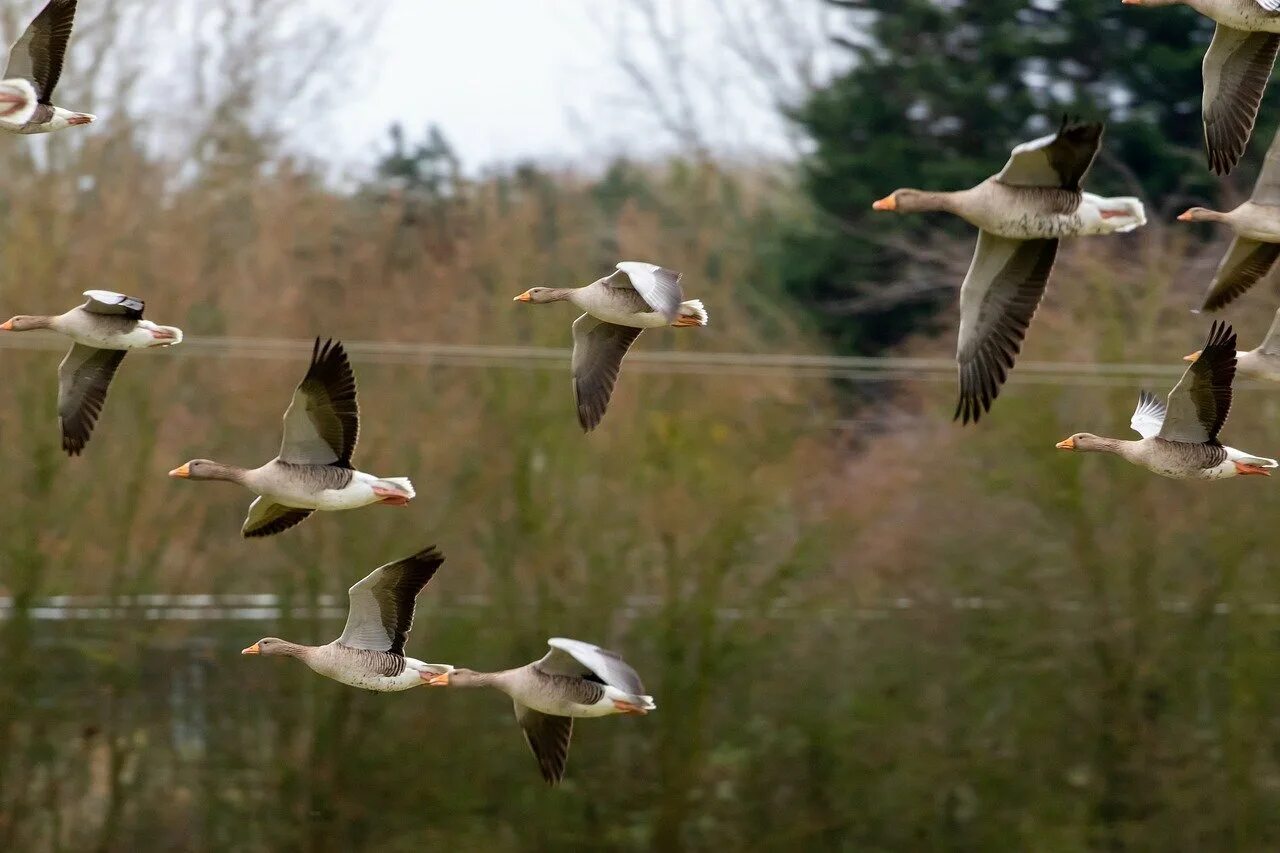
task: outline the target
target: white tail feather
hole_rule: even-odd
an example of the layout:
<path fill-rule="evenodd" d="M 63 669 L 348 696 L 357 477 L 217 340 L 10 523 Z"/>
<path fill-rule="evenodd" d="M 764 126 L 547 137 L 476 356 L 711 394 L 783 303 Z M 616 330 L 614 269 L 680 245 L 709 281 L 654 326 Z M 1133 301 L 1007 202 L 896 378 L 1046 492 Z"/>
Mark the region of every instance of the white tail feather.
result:
<path fill-rule="evenodd" d="M 411 499 L 417 496 L 409 478 L 405 477 L 391 477 L 389 478 L 381 478 L 378 484 L 403 492 Z"/>
<path fill-rule="evenodd" d="M 684 301 L 680 307 L 680 313 L 681 317 L 693 317 L 701 327 L 709 324 L 709 316 L 703 304 L 699 299 Z"/>

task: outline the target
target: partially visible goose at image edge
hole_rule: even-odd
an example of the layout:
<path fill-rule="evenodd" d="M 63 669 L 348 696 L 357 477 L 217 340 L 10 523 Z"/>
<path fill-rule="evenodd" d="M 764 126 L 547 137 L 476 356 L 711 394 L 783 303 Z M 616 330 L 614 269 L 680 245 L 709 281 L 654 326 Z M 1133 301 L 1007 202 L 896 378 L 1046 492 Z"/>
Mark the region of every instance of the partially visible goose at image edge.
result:
<path fill-rule="evenodd" d="M 278 457 L 253 470 L 202 459 L 194 459 L 169 472 L 171 477 L 195 480 L 216 480 L 240 484 L 259 496 L 252 503 L 241 532 L 246 539 L 277 534 L 302 522 L 316 510 L 331 511 L 353 509 L 374 504 L 405 506 L 416 496 L 411 481 L 403 477 L 381 478 L 355 470 L 351 463 L 360 430 L 355 378 L 341 342 L 327 341 L 323 346 L 316 338 L 308 372 L 298 386 L 284 417 L 283 437 Z"/>
<path fill-rule="evenodd" d="M 105 290 L 84 291 L 87 302 L 57 316 L 17 315 L 0 325 L 0 331 L 14 332 L 50 330 L 71 338 L 74 343 L 59 366 L 58 411 L 63 450 L 72 456 L 80 455 L 87 443 L 105 403 L 111 381 L 128 350 L 172 346 L 183 342 L 183 330 L 170 326 L 161 326 L 141 318 L 146 304 L 141 299 Z"/>
<path fill-rule="evenodd" d="M 322 646 L 307 646 L 268 636 L 241 651 L 241 655 L 282 656 L 297 658 L 318 674 L 351 686 L 377 692 L 396 692 L 423 685 L 431 677 L 452 671 L 450 665 L 428 663 L 403 655 L 407 637 L 413 626 L 416 597 L 444 562 L 444 557 L 433 545 L 413 555 L 379 567 L 349 589 L 349 615 L 340 638 Z"/>
<path fill-rule="evenodd" d="M 574 288 L 534 287 L 515 297 L 513 301 L 538 304 L 567 301 L 586 312 L 573 323 L 573 350 L 571 366 L 574 400 L 580 425 L 585 433 L 593 430 L 603 417 L 615 386 L 622 362 L 631 345 L 644 329 L 671 326 L 679 328 L 707 326 L 708 315 L 700 300 L 684 300 L 679 273 L 650 263 L 620 262 L 613 273 L 585 286 Z"/>
<path fill-rule="evenodd" d="M 1277 467 L 1277 460 L 1252 455 L 1221 444 L 1217 436 L 1228 416 L 1232 401 L 1232 384 L 1236 368 L 1236 336 L 1229 324 L 1215 323 L 1204 346 L 1164 402 L 1145 390 L 1140 393 L 1138 405 L 1131 419 L 1131 426 L 1142 438 L 1136 441 L 1101 437 L 1088 433 L 1077 433 L 1057 443 L 1056 448 L 1070 451 L 1111 453 L 1162 476 L 1177 479 L 1217 480 L 1242 475 L 1270 475 L 1268 469 Z"/>
<path fill-rule="evenodd" d="M 974 255 L 960 292 L 960 322 L 957 350 L 960 395 L 954 417 L 965 423 L 978 421 L 990 409 L 1015 362 L 1054 265 L 1060 238 L 1129 232 L 1147 222 L 1142 202 L 1132 197 L 1106 198 L 1083 192 L 1081 185 L 1099 150 L 1103 133 L 1102 123 L 1068 123 L 1065 118 L 1056 133 L 1016 146 L 1002 171 L 970 189 L 943 193 L 901 188 L 872 204 L 874 210 L 906 213 L 939 211 L 952 213 L 980 229 Z"/>
<path fill-rule="evenodd" d="M 543 779 L 552 786 L 563 780 L 575 718 L 608 716 L 614 714 L 643 715 L 657 708 L 653 698 L 645 693 L 639 674 L 616 653 L 588 643 L 565 638 L 552 638 L 547 641 L 552 650 L 539 660 L 518 668 L 497 672 L 481 672 L 460 668 L 427 679 L 428 685 L 444 687 L 494 687 L 513 699 L 515 716 L 536 759 Z"/>
<path fill-rule="evenodd" d="M 52 132 L 72 126 L 89 124 L 95 120 L 94 115 L 67 110 L 53 105 L 52 96 L 60 77 L 77 7 L 77 0 L 50 0 L 11 48 L 8 62 L 3 78 L 21 78 L 29 82 L 37 99 L 36 107 L 19 122 L 16 117 L 0 117 L 0 129 L 19 134 L 32 134 Z"/>
<path fill-rule="evenodd" d="M 1253 350 L 1236 352 L 1237 370 L 1258 378 L 1271 381 L 1280 381 L 1280 310 L 1277 310 L 1269 329 L 1259 346 Z M 1194 362 L 1200 357 L 1203 351 L 1199 350 L 1184 357 L 1185 361 Z"/>
<path fill-rule="evenodd" d="M 1271 270 L 1280 253 L 1280 132 L 1277 133 L 1267 153 L 1250 199 L 1230 211 L 1222 212 L 1194 206 L 1178 216 L 1180 222 L 1218 222 L 1227 225 L 1235 235 L 1210 284 L 1200 307 L 1201 311 L 1215 311 L 1224 307 L 1246 292 Z"/>
<path fill-rule="evenodd" d="M 1122 0 L 1122 4 L 1149 7 L 1187 5 L 1214 21 L 1216 28 L 1202 64 L 1202 115 L 1206 155 L 1211 172 L 1218 175 L 1229 175 L 1243 154 L 1254 128 L 1258 112 L 1280 45 L 1280 0 Z"/>

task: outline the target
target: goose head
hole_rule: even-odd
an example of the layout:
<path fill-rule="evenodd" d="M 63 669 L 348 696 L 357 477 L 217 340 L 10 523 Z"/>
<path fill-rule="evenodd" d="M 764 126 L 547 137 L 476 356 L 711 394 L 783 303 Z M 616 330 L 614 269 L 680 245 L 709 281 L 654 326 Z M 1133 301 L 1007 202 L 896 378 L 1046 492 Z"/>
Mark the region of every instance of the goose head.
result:
<path fill-rule="evenodd" d="M 50 328 L 50 317 L 39 316 L 17 315 L 0 325 L 0 330 L 17 332 Z"/>

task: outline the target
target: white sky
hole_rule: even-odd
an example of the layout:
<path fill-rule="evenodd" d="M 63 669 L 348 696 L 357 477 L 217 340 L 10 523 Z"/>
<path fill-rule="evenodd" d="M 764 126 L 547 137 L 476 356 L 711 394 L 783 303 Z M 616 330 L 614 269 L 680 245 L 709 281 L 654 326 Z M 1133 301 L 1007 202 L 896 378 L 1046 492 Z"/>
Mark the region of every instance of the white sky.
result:
<path fill-rule="evenodd" d="M 622 0 L 380 0 L 388 5 L 370 62 L 373 84 L 370 97 L 358 108 L 358 119 L 338 130 L 354 160 L 368 162 L 372 146 L 381 151 L 386 145 L 386 127 L 399 119 L 412 139 L 420 137 L 429 123 L 438 123 L 469 171 L 492 163 L 531 158 L 554 162 L 598 161 L 621 151 L 642 156 L 666 150 L 672 142 L 657 127 L 646 127 L 637 112 L 634 91 L 612 54 L 624 9 Z M 714 0 L 675 0 L 686 39 L 700 62 L 722 47 Z M 759 98 L 743 95 L 747 103 L 734 113 L 752 128 L 751 150 L 774 153 L 786 149 L 785 137 L 772 109 Z M 716 82 L 708 82 L 702 97 L 718 98 Z M 649 50 L 646 38 L 635 41 L 639 52 Z"/>

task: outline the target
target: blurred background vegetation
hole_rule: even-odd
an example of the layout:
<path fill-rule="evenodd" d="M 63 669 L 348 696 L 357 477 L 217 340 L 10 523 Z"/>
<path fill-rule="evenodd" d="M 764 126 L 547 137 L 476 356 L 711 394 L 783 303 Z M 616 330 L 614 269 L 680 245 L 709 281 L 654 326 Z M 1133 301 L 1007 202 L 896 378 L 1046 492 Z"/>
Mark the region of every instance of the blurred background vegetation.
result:
<path fill-rule="evenodd" d="M 682 55 L 661 0 L 617 0 L 647 30 L 651 52 L 617 55 L 622 74 L 671 144 L 663 156 L 466 169 L 445 128 L 388 127 L 377 165 L 354 179 L 287 144 L 299 110 L 334 116 L 336 76 L 368 60 L 359 41 L 378 15 L 359 2 L 124 0 L 82 6 L 62 100 L 104 116 L 87 132 L 0 141 L 0 298 L 7 314 L 63 311 L 89 286 L 145 296 L 150 318 L 186 328 L 182 348 L 129 357 L 84 458 L 61 456 L 53 411 L 61 343 L 32 336 L 0 339 L 6 405 L 0 407 L 0 850 L 1024 850 L 1266 850 L 1280 846 L 1280 578 L 1274 570 L 1269 514 L 1280 506 L 1267 482 L 1173 483 L 1111 459 L 1055 453 L 1052 443 L 1078 429 L 1123 435 L 1139 387 L 1167 390 L 1207 324 L 1189 313 L 1227 238 L 1166 224 L 1188 203 L 1241 200 L 1275 126 L 1268 106 L 1244 167 L 1222 184 L 1209 180 L 1199 148 L 1199 63 L 1209 30 L 1189 9 L 1130 10 L 1111 0 L 709 1 L 715 37 L 785 124 L 792 155 L 726 154 L 701 110 L 717 91 Z M 869 202 L 900 185 L 959 188 L 998 170 L 1012 144 L 1048 129 L 1062 112 L 1108 118 L 1108 139 L 1090 187 L 1143 196 L 1153 222 L 1134 235 L 1067 245 L 1014 377 L 980 429 L 952 425 L 954 304 L 973 236 L 943 219 L 870 218 Z M 619 650 L 638 667 L 661 709 L 651 716 L 579 724 L 564 787 L 545 789 L 502 697 L 472 692 L 366 695 L 281 661 L 242 660 L 237 650 L 266 634 L 323 643 L 341 631 L 347 587 L 374 567 L 434 542 L 448 561 L 422 597 L 408 652 L 426 660 L 497 669 L 540 657 L 548 635 L 578 636 Z M 254 464 L 276 452 L 280 416 L 315 334 L 351 340 L 362 404 L 361 466 L 415 478 L 413 506 L 328 515 L 266 542 L 239 539 L 246 492 L 171 482 L 163 472 L 196 455 Z M 440 350 L 440 345 L 567 347 L 572 312 L 511 305 L 528 285 L 587 283 L 621 258 L 652 259 L 678 269 L 713 317 L 706 331 L 645 336 L 636 355 L 673 350 L 684 365 L 629 361 L 603 428 L 584 439 L 573 420 L 566 359 Z M 1244 382 L 1226 436 L 1232 444 L 1276 456 L 1280 400 Z M 164 26 L 175 32 L 165 123 L 154 121 L 155 57 L 135 50 L 139 31 Z M 1227 312 L 1250 347 L 1269 325 L 1277 296 L 1269 282 Z M 9 1 L 0 7 L 7 42 L 32 11 Z M 810 356 L 767 367 L 714 353 Z M 911 357 L 912 362 L 829 361 L 830 355 Z"/>

